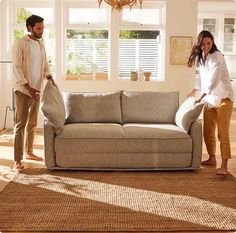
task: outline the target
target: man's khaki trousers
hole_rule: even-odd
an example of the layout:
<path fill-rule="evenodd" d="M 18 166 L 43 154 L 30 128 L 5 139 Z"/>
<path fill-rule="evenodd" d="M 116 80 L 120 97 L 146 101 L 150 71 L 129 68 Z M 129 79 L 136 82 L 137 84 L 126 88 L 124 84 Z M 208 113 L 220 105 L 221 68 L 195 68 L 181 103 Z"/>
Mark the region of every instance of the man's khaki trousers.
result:
<path fill-rule="evenodd" d="M 233 106 L 233 102 L 228 98 L 224 99 L 223 98 L 220 105 L 218 108 L 214 108 L 204 107 L 203 119 L 204 119 L 203 129 L 204 139 L 206 146 L 208 154 L 214 156 L 216 153 L 216 138 L 215 131 L 216 133 L 216 128 L 217 126 L 218 134 L 218 138 L 220 143 L 220 147 L 221 155 L 222 159 L 227 159 L 231 158 L 231 154 L 230 143 L 229 134 L 230 120 L 232 113 Z"/>
<path fill-rule="evenodd" d="M 23 158 L 24 150 L 24 144 L 25 146 L 25 153 L 33 153 L 33 145 L 36 127 L 37 125 L 37 119 L 40 100 L 36 101 L 31 98 L 31 97 L 24 94 L 21 92 L 17 91 L 15 92 L 16 114 L 15 118 L 16 120 L 14 128 L 14 158 L 16 162 L 20 162 Z"/>

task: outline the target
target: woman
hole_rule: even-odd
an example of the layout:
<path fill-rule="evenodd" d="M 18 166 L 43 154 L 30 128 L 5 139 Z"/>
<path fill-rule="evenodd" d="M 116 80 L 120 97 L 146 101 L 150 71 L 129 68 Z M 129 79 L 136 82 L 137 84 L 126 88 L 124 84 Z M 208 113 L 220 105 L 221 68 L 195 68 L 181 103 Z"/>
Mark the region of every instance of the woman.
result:
<path fill-rule="evenodd" d="M 198 67 L 200 77 L 197 81 L 193 89 L 188 96 L 194 96 L 197 90 L 201 91 L 200 97 L 196 99 L 196 103 L 203 101 L 205 104 L 203 115 L 204 122 L 203 127 L 203 135 L 209 157 L 207 160 L 202 162 L 203 165 L 216 165 L 216 139 L 215 132 L 217 126 L 222 162 L 220 168 L 216 169 L 216 174 L 221 175 L 228 175 L 227 167 L 228 161 L 231 157 L 231 153 L 229 135 L 230 120 L 233 107 L 233 92 L 228 70 L 226 64 L 223 54 L 218 50 L 216 44 L 215 46 L 213 35 L 208 31 L 203 31 L 199 33 L 196 44 L 193 47 L 188 62 L 188 66 L 191 67 L 195 65 Z"/>

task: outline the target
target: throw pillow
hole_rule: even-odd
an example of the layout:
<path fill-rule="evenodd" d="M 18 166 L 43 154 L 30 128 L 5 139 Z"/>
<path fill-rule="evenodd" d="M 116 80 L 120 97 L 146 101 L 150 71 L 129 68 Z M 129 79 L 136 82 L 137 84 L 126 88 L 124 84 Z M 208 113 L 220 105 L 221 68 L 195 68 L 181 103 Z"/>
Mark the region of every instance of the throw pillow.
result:
<path fill-rule="evenodd" d="M 56 85 L 54 86 L 51 81 L 47 81 L 42 97 L 41 104 L 41 111 L 46 119 L 47 119 L 52 126 L 53 126 L 55 134 L 57 135 L 61 133 L 63 126 L 65 122 L 65 108 L 63 98 L 61 93 L 59 89 Z"/>
<path fill-rule="evenodd" d="M 175 119 L 176 125 L 186 132 L 189 132 L 190 128 L 192 123 L 196 121 L 201 113 L 204 103 L 201 103 L 195 104 L 195 98 L 193 97 L 188 97 L 179 108 L 176 114 Z"/>

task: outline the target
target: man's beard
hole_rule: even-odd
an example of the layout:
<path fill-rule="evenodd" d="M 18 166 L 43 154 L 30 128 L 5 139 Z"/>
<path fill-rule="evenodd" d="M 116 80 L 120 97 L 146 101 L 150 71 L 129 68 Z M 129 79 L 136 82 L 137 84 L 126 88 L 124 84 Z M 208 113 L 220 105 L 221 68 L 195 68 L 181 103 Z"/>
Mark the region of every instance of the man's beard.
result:
<path fill-rule="evenodd" d="M 42 32 L 41 34 L 37 34 L 37 33 L 33 31 L 32 33 L 35 38 L 40 39 L 42 38 Z"/>

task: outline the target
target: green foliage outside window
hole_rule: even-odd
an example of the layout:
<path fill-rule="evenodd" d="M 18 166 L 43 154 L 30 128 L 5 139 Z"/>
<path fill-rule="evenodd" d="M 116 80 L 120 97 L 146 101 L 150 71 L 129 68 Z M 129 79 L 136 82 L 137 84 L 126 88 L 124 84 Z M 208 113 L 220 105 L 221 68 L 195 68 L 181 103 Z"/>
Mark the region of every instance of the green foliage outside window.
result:
<path fill-rule="evenodd" d="M 86 31 L 82 32 L 82 31 L 71 30 L 67 30 L 67 38 L 70 39 L 107 39 L 108 37 L 108 31 L 106 30 L 94 30 Z"/>
<path fill-rule="evenodd" d="M 106 52 L 107 47 L 108 31 L 106 30 L 96 30 L 80 31 L 67 29 L 67 49 L 68 53 L 67 57 L 66 74 L 68 75 L 72 74 L 73 75 L 79 75 L 83 72 L 95 72 L 99 68 L 95 61 L 94 63 L 92 58 L 91 60 L 91 56 L 95 56 L 100 58 L 98 59 L 103 59 L 107 60 L 106 56 L 107 56 Z"/>
<path fill-rule="evenodd" d="M 16 29 L 18 30 L 14 30 L 13 35 L 14 40 L 17 40 L 23 37 L 25 34 L 24 30 L 20 29 Z"/>
<path fill-rule="evenodd" d="M 135 30 L 121 30 L 120 33 L 120 39 L 157 39 L 157 38 L 159 35 L 159 31 L 151 31 Z"/>
<path fill-rule="evenodd" d="M 27 11 L 25 8 L 17 8 L 17 23 L 25 23 L 26 19 L 33 14 L 32 13 L 32 12 Z"/>
<path fill-rule="evenodd" d="M 46 34 L 47 32 L 47 38 L 49 39 L 45 42 L 48 43 L 47 51 L 48 50 L 47 56 L 48 54 L 48 61 L 49 67 L 50 67 L 52 72 L 55 72 L 55 56 L 54 47 L 56 34 L 55 30 L 50 29 L 45 31 Z M 26 23 L 26 19 L 34 13 L 30 11 L 25 8 L 17 8 L 16 13 L 16 22 L 21 25 Z M 27 32 L 26 25 L 24 29 L 15 29 L 13 32 L 13 40 L 15 41 L 23 37 Z M 51 54 L 50 52 L 51 50 Z M 52 49 L 49 49 L 50 48 Z"/>

